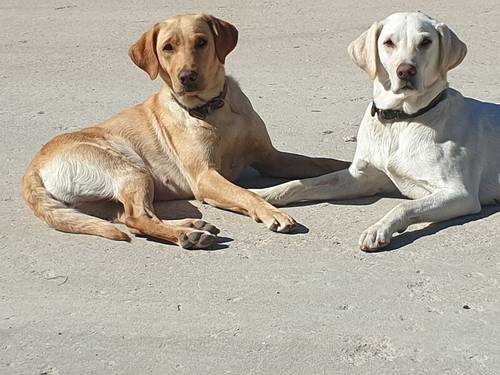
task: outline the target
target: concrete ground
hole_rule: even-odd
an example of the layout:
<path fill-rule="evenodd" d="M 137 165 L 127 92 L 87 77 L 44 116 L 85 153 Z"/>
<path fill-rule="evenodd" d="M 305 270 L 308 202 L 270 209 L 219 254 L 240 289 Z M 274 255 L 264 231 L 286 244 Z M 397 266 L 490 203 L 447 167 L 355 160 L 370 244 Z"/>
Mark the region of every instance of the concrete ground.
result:
<path fill-rule="evenodd" d="M 175 202 L 164 207 L 173 216 L 202 216 L 220 227 L 227 240 L 217 251 L 190 251 L 136 237 L 129 245 L 89 236 L 64 234 L 51 230 L 33 216 L 20 198 L 19 183 L 23 172 L 38 149 L 54 135 L 94 124 L 150 96 L 159 88 L 127 58 L 127 48 L 155 22 L 180 13 L 206 11 L 234 23 L 240 30 L 240 43 L 226 63 L 266 122 L 275 144 L 282 150 L 351 159 L 356 145 L 343 139 L 354 135 L 372 92 L 366 75 L 349 61 L 345 47 L 374 21 L 408 6 L 396 1 L 323 0 L 311 1 L 152 1 L 2 0 L 0 4 L 0 159 L 0 228 L 0 374 L 500 374 L 500 275 L 499 236 L 500 212 L 491 207 L 476 216 L 429 227 L 416 227 L 395 239 L 392 251 L 365 255 L 357 249 L 358 234 L 401 200 L 396 198 L 368 199 L 336 203 L 322 203 L 285 209 L 309 230 L 297 235 L 279 235 L 245 217 L 192 202 Z M 500 6 L 496 0 L 422 1 L 412 7 L 447 22 L 470 47 L 465 62 L 450 74 L 451 84 L 469 96 L 499 102 Z"/>

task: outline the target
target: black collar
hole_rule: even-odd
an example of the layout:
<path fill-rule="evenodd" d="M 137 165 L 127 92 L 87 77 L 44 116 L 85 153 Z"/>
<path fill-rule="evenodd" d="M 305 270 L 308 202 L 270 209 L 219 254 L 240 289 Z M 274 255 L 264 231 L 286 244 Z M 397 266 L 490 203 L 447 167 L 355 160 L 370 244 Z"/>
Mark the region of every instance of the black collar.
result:
<path fill-rule="evenodd" d="M 210 114 L 210 112 L 214 111 L 223 107 L 225 103 L 225 98 L 227 91 L 227 85 L 225 82 L 222 92 L 217 96 L 213 98 L 204 104 L 200 106 L 192 108 L 187 107 L 180 103 L 178 99 L 173 94 L 172 96 L 179 106 L 189 113 L 189 115 L 198 119 L 203 120 Z"/>
<path fill-rule="evenodd" d="M 398 121 L 410 119 L 415 118 L 427 112 L 439 104 L 439 103 L 447 98 L 447 88 L 439 94 L 425 107 L 414 113 L 410 114 L 400 110 L 382 109 L 377 108 L 374 101 L 372 103 L 371 112 L 371 116 L 374 117 L 377 113 L 380 121 L 389 120 L 394 120 Z"/>

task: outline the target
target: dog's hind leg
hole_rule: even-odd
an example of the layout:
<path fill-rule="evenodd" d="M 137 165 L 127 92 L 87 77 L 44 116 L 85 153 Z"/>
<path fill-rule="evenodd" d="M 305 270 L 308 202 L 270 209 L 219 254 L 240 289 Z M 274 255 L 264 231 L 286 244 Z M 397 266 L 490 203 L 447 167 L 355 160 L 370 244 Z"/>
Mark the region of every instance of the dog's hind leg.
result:
<path fill-rule="evenodd" d="M 37 217 L 45 221 L 50 227 L 64 232 L 95 235 L 114 240 L 130 240 L 129 236 L 107 221 L 81 212 L 73 207 L 74 203 L 114 198 L 114 185 L 110 173 L 104 168 L 106 164 L 100 161 L 109 159 L 109 155 L 101 149 L 88 144 L 70 144 L 71 141 L 75 142 L 74 138 L 65 143 L 67 147 L 53 156 L 42 153 L 30 166 L 23 178 L 23 194 L 24 198 Z"/>
<path fill-rule="evenodd" d="M 105 220 L 82 213 L 77 210 L 58 200 L 47 190 L 40 176 L 37 171 L 30 169 L 23 178 L 23 194 L 26 201 L 37 217 L 41 218 L 51 227 L 59 231 L 71 233 L 94 235 L 114 240 L 129 241 L 130 239 L 128 235 L 120 230 L 113 224 Z"/>
<path fill-rule="evenodd" d="M 119 189 L 117 198 L 124 205 L 124 211 L 121 221 L 130 228 L 133 233 L 164 240 L 178 245 L 184 248 L 191 249 L 197 248 L 200 249 L 210 247 L 216 240 L 215 234 L 219 231 L 214 227 L 201 220 L 193 220 L 187 219 L 183 221 L 178 221 L 176 225 L 172 225 L 165 221 L 160 220 L 154 212 L 153 204 L 154 190 L 153 178 L 146 172 L 139 170 L 135 170 L 123 174 L 121 179 L 118 181 Z"/>

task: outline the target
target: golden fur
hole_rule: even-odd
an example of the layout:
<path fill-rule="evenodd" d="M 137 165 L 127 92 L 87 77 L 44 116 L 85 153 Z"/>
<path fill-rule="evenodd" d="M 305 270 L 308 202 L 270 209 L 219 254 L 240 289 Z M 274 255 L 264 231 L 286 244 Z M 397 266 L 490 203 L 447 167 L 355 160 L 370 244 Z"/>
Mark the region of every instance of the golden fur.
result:
<path fill-rule="evenodd" d="M 253 166 L 263 173 L 274 176 L 294 178 L 315 176 L 348 167 L 347 163 L 331 159 L 313 158 L 280 152 L 273 147 L 264 124 L 234 80 L 225 75 L 224 64 L 226 56 L 236 45 L 238 32 L 233 25 L 205 14 L 176 17 L 157 24 L 140 38 L 129 50 L 130 58 L 154 80 L 159 75 L 165 83 L 161 91 L 143 103 L 125 111 L 98 125 L 74 133 L 59 135 L 43 147 L 30 166 L 23 180 L 23 195 L 35 214 L 57 230 L 68 232 L 91 234 L 117 240 L 129 240 L 128 236 L 110 222 L 82 213 L 75 208 L 78 203 L 91 201 L 114 200 L 124 205 L 120 219 L 133 233 L 162 239 L 187 248 L 206 248 L 215 242 L 218 229 L 202 220 L 186 219 L 173 224 L 159 219 L 154 212 L 153 201 L 194 198 L 212 205 L 244 214 L 276 231 L 287 232 L 296 224 L 293 219 L 255 194 L 232 183 L 249 165 Z M 200 106 L 221 93 L 227 84 L 226 104 L 202 120 L 192 117 L 177 102 L 188 108 Z M 179 75 L 187 69 L 198 74 L 196 90 L 187 90 L 179 80 Z"/>

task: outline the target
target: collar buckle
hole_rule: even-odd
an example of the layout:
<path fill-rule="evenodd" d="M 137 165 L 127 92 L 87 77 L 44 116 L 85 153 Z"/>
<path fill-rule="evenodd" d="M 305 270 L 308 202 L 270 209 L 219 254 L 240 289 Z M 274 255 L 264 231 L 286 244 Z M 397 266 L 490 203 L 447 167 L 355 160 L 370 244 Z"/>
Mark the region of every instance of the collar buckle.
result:
<path fill-rule="evenodd" d="M 212 111 L 222 108 L 225 104 L 225 100 L 222 98 L 218 97 L 213 99 L 207 103 Z"/>
<path fill-rule="evenodd" d="M 201 120 L 205 120 L 205 119 L 208 114 L 208 110 L 207 112 L 206 108 L 196 107 L 197 108 L 192 108 L 188 110 L 189 115 L 193 117 Z"/>
<path fill-rule="evenodd" d="M 398 111 L 392 110 L 388 109 L 390 110 L 379 110 L 379 115 L 382 119 L 387 120 L 395 120 L 399 119 L 399 115 Z"/>

